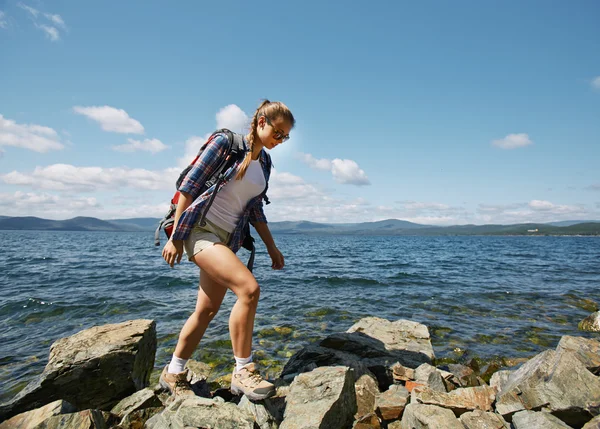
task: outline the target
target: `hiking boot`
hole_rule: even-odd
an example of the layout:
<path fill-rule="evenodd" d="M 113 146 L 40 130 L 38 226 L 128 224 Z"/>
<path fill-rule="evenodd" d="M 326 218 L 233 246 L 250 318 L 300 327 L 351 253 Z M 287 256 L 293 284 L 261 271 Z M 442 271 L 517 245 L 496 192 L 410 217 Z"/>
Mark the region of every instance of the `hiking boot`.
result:
<path fill-rule="evenodd" d="M 250 362 L 242 367 L 238 372 L 234 372 L 232 376 L 231 387 L 231 392 L 236 395 L 243 394 L 248 397 L 248 399 L 256 401 L 265 399 L 275 394 L 275 386 L 260 375 L 254 363 Z"/>
<path fill-rule="evenodd" d="M 159 383 L 161 387 L 169 391 L 175 398 L 183 396 L 191 396 L 195 395 L 192 389 L 190 384 L 187 380 L 188 370 L 182 371 L 184 372 L 174 374 L 168 373 L 168 364 L 163 370 L 159 380 Z"/>

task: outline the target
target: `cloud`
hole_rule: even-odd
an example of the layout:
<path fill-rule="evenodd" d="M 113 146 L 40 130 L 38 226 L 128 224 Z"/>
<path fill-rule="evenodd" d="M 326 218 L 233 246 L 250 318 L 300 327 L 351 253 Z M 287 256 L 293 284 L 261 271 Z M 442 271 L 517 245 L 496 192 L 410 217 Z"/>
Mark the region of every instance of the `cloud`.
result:
<path fill-rule="evenodd" d="M 310 154 L 298 153 L 298 158 L 314 169 L 331 172 L 335 181 L 342 184 L 350 184 L 358 186 L 370 185 L 371 184 L 365 172 L 361 169 L 355 161 L 347 159 L 335 159 L 331 160 L 325 159 L 317 159 Z"/>
<path fill-rule="evenodd" d="M 597 90 L 600 90 L 600 76 L 598 76 L 591 80 L 592 89 L 593 88 Z"/>
<path fill-rule="evenodd" d="M 0 180 L 9 185 L 26 186 L 37 189 L 60 191 L 91 192 L 110 189 L 111 190 L 126 188 L 141 190 L 173 190 L 175 181 L 179 173 L 179 169 L 171 168 L 160 171 L 152 171 L 143 169 L 88 167 L 78 167 L 66 164 L 54 164 L 46 167 L 37 167 L 30 173 L 23 173 L 14 171 L 0 176 Z"/>
<path fill-rule="evenodd" d="M 249 123 L 249 118 L 241 108 L 234 104 L 229 105 L 224 107 L 217 112 L 216 117 L 217 129 L 226 128 L 239 133 L 243 133 L 245 129 L 248 129 Z"/>
<path fill-rule="evenodd" d="M 593 184 L 587 187 L 586 189 L 594 191 L 600 191 L 600 183 L 595 183 L 597 184 Z"/>
<path fill-rule="evenodd" d="M 18 147 L 44 153 L 53 150 L 62 150 L 64 146 L 57 132 L 53 129 L 48 127 L 32 124 L 18 124 L 13 120 L 6 119 L 0 113 L 0 147 L 5 146 L 11 146 Z"/>
<path fill-rule="evenodd" d="M 156 139 L 146 139 L 142 141 L 129 138 L 128 140 L 128 144 L 113 146 L 113 150 L 123 152 L 147 151 L 154 154 L 162 151 L 170 147 L 164 144 L 160 140 Z"/>
<path fill-rule="evenodd" d="M 78 114 L 84 115 L 100 124 L 102 129 L 106 131 L 119 133 L 132 134 L 144 134 L 144 127 L 136 120 L 130 117 L 126 111 L 122 109 L 118 109 L 110 106 L 93 106 L 87 107 L 77 106 L 73 107 L 73 111 Z"/>
<path fill-rule="evenodd" d="M 21 216 L 25 213 L 45 218 L 69 218 L 84 213 L 89 210 L 97 210 L 102 208 L 95 197 L 84 197 L 70 196 L 66 197 L 45 193 L 25 192 L 17 191 L 12 194 L 6 193 L 0 193 L 0 210 L 4 216 Z"/>
<path fill-rule="evenodd" d="M 42 30 L 51 41 L 56 41 L 60 40 L 60 30 L 56 27 L 60 27 L 63 31 L 67 29 L 65 22 L 59 14 L 41 13 L 39 10 L 20 2 L 17 6 L 29 13 L 36 28 Z"/>
<path fill-rule="evenodd" d="M 480 204 L 477 209 L 479 216 L 475 219 L 477 223 L 497 223 L 504 224 L 527 223 L 543 223 L 564 220 L 570 220 L 580 218 L 593 218 L 598 216 L 599 214 L 589 209 L 583 204 L 571 205 L 558 204 L 543 200 L 532 200 L 527 203 L 517 203 L 493 205 L 488 205 Z"/>
<path fill-rule="evenodd" d="M 524 147 L 533 144 L 528 135 L 529 134 L 522 133 L 518 134 L 509 134 L 503 139 L 496 140 L 492 141 L 492 145 L 499 147 L 503 149 L 515 149 L 520 147 Z"/>
<path fill-rule="evenodd" d="M 2 11 L 0 11 L 0 28 L 6 29 L 8 26 L 8 22 L 7 22 L 5 13 Z"/>

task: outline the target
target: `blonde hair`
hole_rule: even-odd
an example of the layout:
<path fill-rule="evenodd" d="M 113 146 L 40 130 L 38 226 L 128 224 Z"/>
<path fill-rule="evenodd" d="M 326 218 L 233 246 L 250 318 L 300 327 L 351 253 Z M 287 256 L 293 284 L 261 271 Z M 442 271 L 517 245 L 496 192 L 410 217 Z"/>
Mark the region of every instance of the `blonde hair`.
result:
<path fill-rule="evenodd" d="M 272 102 L 268 100 L 264 100 L 255 111 L 250 126 L 250 131 L 248 137 L 249 151 L 242 162 L 240 169 L 236 178 L 237 180 L 241 180 L 244 176 L 252 158 L 252 150 L 254 145 L 254 141 L 258 138 L 257 131 L 258 125 L 258 121 L 261 116 L 265 116 L 272 121 L 282 118 L 290 123 L 292 127 L 295 125 L 295 120 L 291 112 L 287 106 L 281 102 L 276 101 Z"/>

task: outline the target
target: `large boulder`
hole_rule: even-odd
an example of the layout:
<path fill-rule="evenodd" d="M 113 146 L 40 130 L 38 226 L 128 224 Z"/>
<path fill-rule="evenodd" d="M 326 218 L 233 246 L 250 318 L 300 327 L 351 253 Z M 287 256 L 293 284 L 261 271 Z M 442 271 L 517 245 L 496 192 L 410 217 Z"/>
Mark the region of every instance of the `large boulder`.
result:
<path fill-rule="evenodd" d="M 451 409 L 457 417 L 468 411 L 478 410 L 487 411 L 493 411 L 492 406 L 494 402 L 496 394 L 496 390 L 489 386 L 473 387 L 459 388 L 448 393 L 437 391 L 427 387 L 414 389 L 411 396 L 411 403 L 419 403 L 439 406 Z"/>
<path fill-rule="evenodd" d="M 349 368 L 338 366 L 336 367 L 319 367 L 310 372 L 301 374 L 296 377 L 291 385 L 286 400 L 287 404 L 283 421 L 279 429 L 326 428 L 330 429 L 345 428 L 352 424 L 357 409 L 354 385 L 354 378 Z"/>
<path fill-rule="evenodd" d="M 578 328 L 583 331 L 594 332 L 600 332 L 600 311 L 596 311 L 584 319 L 578 324 Z"/>
<path fill-rule="evenodd" d="M 76 412 L 76 408 L 71 404 L 62 400 L 57 400 L 39 408 L 19 414 L 5 421 L 0 424 L 0 429 L 27 429 L 35 427 L 40 423 L 49 418 L 58 415 Z"/>
<path fill-rule="evenodd" d="M 600 375 L 600 341 L 581 337 L 567 336 L 563 336 L 560 341 L 556 349 L 557 351 L 566 350 L 574 352 L 582 363 L 586 366 L 586 368 L 596 375 Z"/>
<path fill-rule="evenodd" d="M 459 418 L 465 429 L 509 429 L 510 425 L 498 414 L 491 412 L 487 412 L 480 410 L 475 410 L 462 414 Z"/>
<path fill-rule="evenodd" d="M 156 329 L 155 322 L 151 320 L 134 320 L 121 323 L 92 327 L 71 336 L 57 340 L 50 348 L 49 361 L 42 374 L 30 383 L 9 402 L 0 406 L 0 421 L 22 412 L 37 408 L 59 399 L 66 400 L 80 410 L 89 409 L 108 410 L 120 400 L 147 386 L 154 363 L 156 348 Z"/>
<path fill-rule="evenodd" d="M 433 405 L 420 404 L 416 403 L 412 403 L 407 405 L 404 411 L 400 427 L 402 428 L 435 429 L 464 429 L 463 424 L 459 421 L 451 410 Z"/>
<path fill-rule="evenodd" d="M 550 413 L 529 411 L 528 410 L 515 413 L 512 419 L 512 424 L 515 429 L 572 429 L 572 428 Z"/>
<path fill-rule="evenodd" d="M 514 413 L 525 410 L 538 410 L 544 407 L 554 415 L 567 424 L 576 427 L 580 427 L 600 412 L 600 378 L 594 376 L 580 361 L 575 353 L 563 350 L 559 352 L 548 350 L 534 357 L 517 370 L 508 380 L 502 391 L 497 396 L 496 410 L 510 421 Z"/>

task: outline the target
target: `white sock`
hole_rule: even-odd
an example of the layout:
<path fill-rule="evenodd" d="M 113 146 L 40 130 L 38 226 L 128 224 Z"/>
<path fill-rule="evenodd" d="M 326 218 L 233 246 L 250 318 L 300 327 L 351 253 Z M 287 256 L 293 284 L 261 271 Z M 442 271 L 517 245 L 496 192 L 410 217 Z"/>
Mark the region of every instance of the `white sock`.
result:
<path fill-rule="evenodd" d="M 174 374 L 183 372 L 188 359 L 183 359 L 179 358 L 174 355 L 173 356 L 168 368 L 168 373 Z"/>
<path fill-rule="evenodd" d="M 235 356 L 234 356 L 236 364 L 235 372 L 236 372 L 240 371 L 243 366 L 251 362 L 252 362 L 252 352 L 249 357 L 245 358 L 239 358 Z"/>

